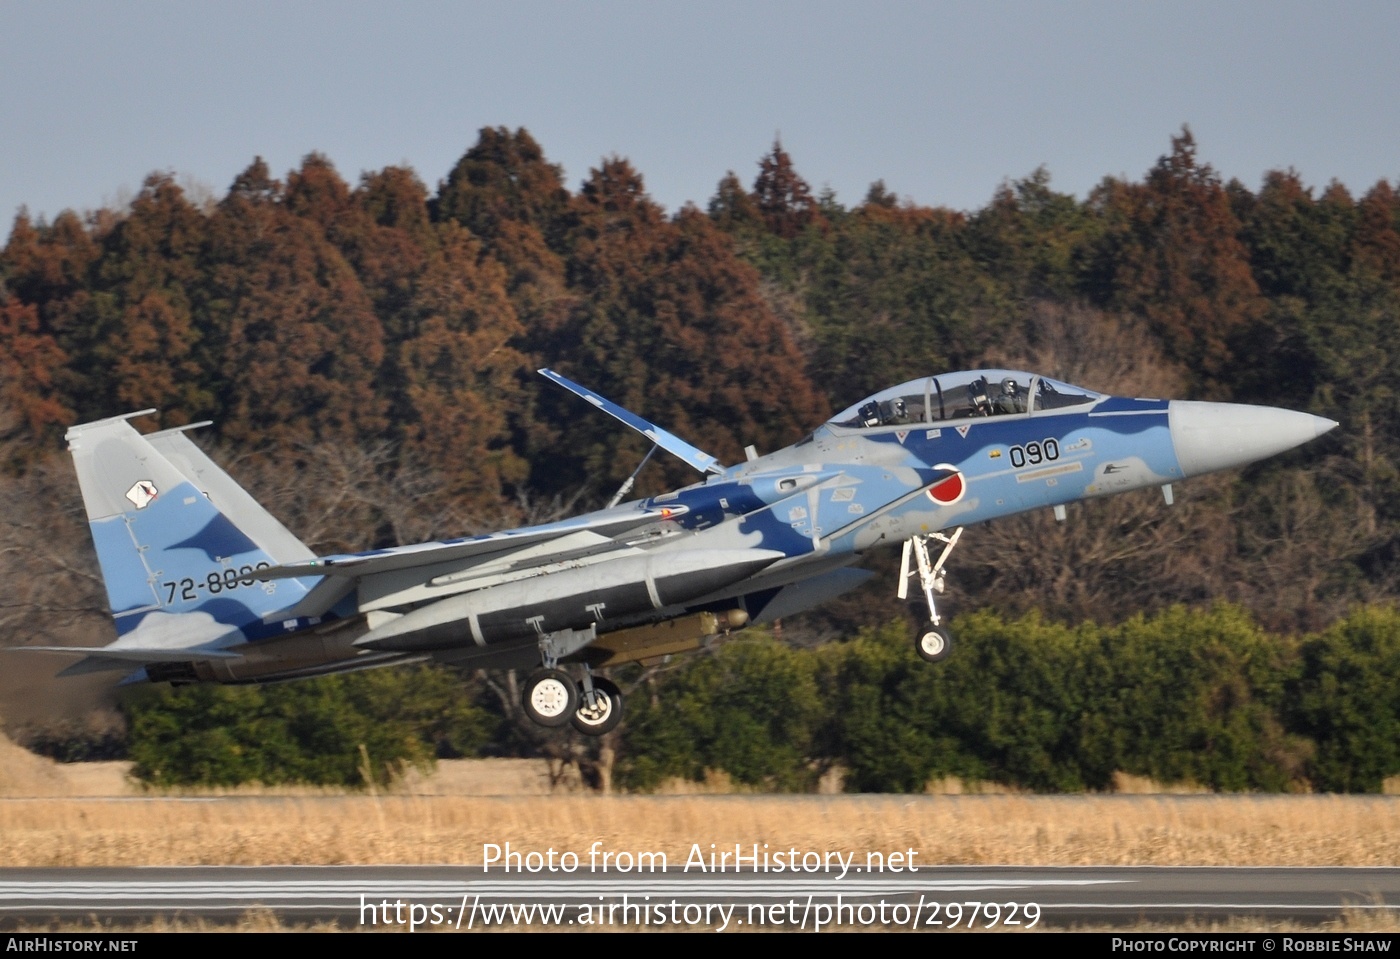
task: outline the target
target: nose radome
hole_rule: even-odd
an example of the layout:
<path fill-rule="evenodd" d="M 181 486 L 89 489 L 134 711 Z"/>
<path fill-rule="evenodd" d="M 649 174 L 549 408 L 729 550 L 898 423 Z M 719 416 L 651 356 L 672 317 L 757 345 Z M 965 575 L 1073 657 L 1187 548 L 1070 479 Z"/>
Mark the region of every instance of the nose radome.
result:
<path fill-rule="evenodd" d="M 1335 421 L 1303 412 L 1259 406 L 1174 400 L 1169 403 L 1169 422 L 1172 439 L 1183 475 L 1197 475 L 1245 465 L 1291 449 L 1324 434 L 1338 425 Z"/>

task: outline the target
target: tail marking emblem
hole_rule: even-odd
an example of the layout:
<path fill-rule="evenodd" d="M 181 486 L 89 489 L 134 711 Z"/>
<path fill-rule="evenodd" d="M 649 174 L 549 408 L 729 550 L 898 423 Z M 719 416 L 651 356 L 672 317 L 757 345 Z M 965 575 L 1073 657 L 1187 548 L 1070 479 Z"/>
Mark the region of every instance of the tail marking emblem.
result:
<path fill-rule="evenodd" d="M 158 491 L 155 485 L 149 480 L 142 480 L 137 482 L 126 492 L 125 497 L 138 509 L 144 509 L 158 497 Z"/>

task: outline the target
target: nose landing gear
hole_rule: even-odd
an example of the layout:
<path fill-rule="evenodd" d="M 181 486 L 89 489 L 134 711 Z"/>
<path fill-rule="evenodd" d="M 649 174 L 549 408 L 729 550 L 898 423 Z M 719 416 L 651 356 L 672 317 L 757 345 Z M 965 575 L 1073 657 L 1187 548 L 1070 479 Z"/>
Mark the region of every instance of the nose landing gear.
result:
<path fill-rule="evenodd" d="M 963 527 L 959 527 L 950 534 L 939 532 L 917 535 L 904 542 L 901 564 L 901 572 L 897 594 L 901 600 L 907 599 L 909 580 L 916 576 L 927 600 L 930 620 L 915 638 L 915 650 L 921 658 L 932 663 L 941 662 L 951 654 L 953 643 L 952 634 L 943 624 L 936 607 L 935 593 L 942 593 L 945 588 L 944 567 L 963 531 Z M 931 560 L 929 545 L 933 540 L 945 544 L 936 561 Z"/>

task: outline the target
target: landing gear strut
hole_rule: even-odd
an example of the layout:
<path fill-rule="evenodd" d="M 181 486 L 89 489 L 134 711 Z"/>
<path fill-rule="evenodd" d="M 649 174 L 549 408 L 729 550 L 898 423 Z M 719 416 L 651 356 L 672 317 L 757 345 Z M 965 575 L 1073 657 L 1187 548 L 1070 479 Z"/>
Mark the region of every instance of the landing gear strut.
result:
<path fill-rule="evenodd" d="M 917 576 L 928 605 L 930 621 L 916 637 L 915 646 L 919 656 L 929 662 L 940 662 L 950 654 L 952 649 L 952 634 L 943 624 L 936 607 L 935 593 L 942 593 L 945 588 L 944 566 L 963 532 L 963 527 L 959 527 L 950 534 L 939 532 L 917 535 L 906 541 L 903 546 L 900 577 L 897 595 L 902 600 L 907 599 L 909 579 Z M 931 541 L 942 542 L 944 546 L 936 561 L 931 560 L 929 545 Z"/>

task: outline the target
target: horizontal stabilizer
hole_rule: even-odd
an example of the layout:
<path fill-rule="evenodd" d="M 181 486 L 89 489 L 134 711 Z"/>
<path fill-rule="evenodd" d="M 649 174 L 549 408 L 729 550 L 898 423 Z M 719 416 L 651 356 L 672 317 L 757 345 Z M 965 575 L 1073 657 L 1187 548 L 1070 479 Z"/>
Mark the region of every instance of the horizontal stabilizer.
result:
<path fill-rule="evenodd" d="M 105 671 L 130 670 L 133 663 L 143 665 L 163 662 L 172 663 L 191 663 L 215 660 L 237 660 L 243 658 L 238 654 L 220 650 L 181 648 L 43 646 L 16 646 L 3 649 L 54 654 L 80 655 L 84 658 L 57 673 L 57 677 L 67 677 Z"/>
<path fill-rule="evenodd" d="M 659 447 L 671 453 L 702 473 L 724 474 L 725 468 L 717 458 L 688 443 L 671 433 L 584 387 L 549 369 L 542 369 L 538 372 L 638 432 Z"/>

